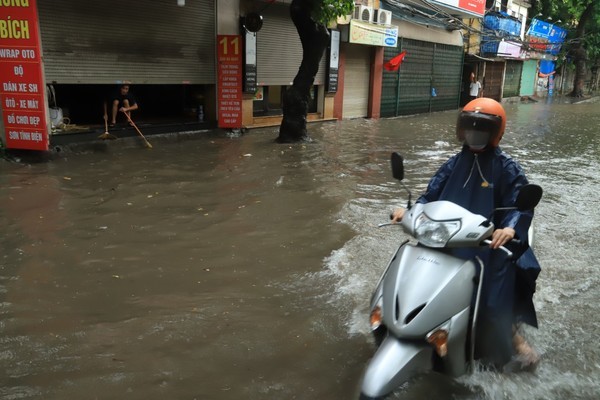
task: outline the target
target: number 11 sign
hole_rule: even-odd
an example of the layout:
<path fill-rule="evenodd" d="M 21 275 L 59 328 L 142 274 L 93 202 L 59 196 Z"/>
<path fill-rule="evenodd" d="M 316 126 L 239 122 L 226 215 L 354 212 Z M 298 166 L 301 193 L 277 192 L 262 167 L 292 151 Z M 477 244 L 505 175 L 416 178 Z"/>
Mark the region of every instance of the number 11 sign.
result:
<path fill-rule="evenodd" d="M 218 79 L 218 86 L 217 90 L 218 104 L 218 126 L 222 128 L 241 128 L 242 124 L 242 68 L 241 35 L 217 35 Z"/>

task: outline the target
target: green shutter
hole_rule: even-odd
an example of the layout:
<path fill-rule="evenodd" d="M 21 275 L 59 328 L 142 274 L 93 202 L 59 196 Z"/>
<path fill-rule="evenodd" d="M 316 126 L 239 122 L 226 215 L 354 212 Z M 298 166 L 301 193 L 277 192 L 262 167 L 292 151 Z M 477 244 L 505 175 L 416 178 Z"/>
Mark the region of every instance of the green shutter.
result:
<path fill-rule="evenodd" d="M 537 74 L 536 75 L 538 60 L 528 60 L 524 62 L 520 88 L 520 96 L 531 96 L 535 94 L 535 89 Z"/>
<path fill-rule="evenodd" d="M 400 38 L 398 48 L 386 48 L 384 54 L 384 63 L 404 50 L 406 55 L 398 71 L 394 72 L 384 70 L 382 88 L 381 111 L 382 117 L 390 117 L 451 109 L 455 109 L 459 106 L 463 51 L 462 47 L 402 38 Z M 432 96 L 432 89 L 435 89 L 436 96 Z"/>
<path fill-rule="evenodd" d="M 523 63 L 524 62 L 520 61 L 509 60 L 506 64 L 505 78 L 504 81 L 503 96 L 504 98 L 511 97 L 519 96 L 519 92 Z"/>

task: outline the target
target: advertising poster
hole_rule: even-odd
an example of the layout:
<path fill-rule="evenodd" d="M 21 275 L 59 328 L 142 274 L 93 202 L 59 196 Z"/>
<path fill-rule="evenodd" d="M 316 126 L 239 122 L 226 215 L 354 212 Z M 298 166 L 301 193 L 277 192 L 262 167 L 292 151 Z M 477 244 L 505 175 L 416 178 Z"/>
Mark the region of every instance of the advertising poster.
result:
<path fill-rule="evenodd" d="M 349 42 L 352 43 L 370 45 L 376 46 L 395 47 L 397 46 L 398 38 L 398 27 L 394 26 L 381 26 L 353 19 L 350 21 L 349 34 Z"/>
<path fill-rule="evenodd" d="M 531 23 L 527 32 L 528 39 L 530 42 L 530 47 L 538 51 L 549 53 L 553 55 L 558 55 L 567 35 L 567 31 L 553 24 L 543 21 L 534 18 Z"/>
<path fill-rule="evenodd" d="M 243 91 L 246 93 L 255 93 L 257 90 L 257 56 L 256 33 L 247 31 L 245 33 L 245 46 L 244 69 L 244 87 Z"/>
<path fill-rule="evenodd" d="M 340 32 L 336 30 L 331 30 L 331 37 L 328 60 L 328 72 L 326 86 L 328 93 L 336 93 L 338 88 L 339 60 L 340 36 Z"/>
<path fill-rule="evenodd" d="M 241 50 L 242 44 L 240 35 L 217 35 L 218 89 L 217 88 L 218 109 L 218 126 L 221 128 L 241 128 L 242 124 L 242 55 Z"/>
<path fill-rule="evenodd" d="M 479 17 L 483 17 L 485 12 L 486 0 L 427 0 L 431 3 L 438 5 L 448 6 L 447 7 L 452 10 L 456 10 L 468 15 L 473 15 Z"/>
<path fill-rule="evenodd" d="M 46 118 L 45 91 L 41 58 L 39 29 L 36 4 L 35 0 L 21 0 L 19 1 L 0 1 L 0 97 L 3 121 L 3 134 L 7 148 L 46 151 L 49 146 L 49 138 Z"/>

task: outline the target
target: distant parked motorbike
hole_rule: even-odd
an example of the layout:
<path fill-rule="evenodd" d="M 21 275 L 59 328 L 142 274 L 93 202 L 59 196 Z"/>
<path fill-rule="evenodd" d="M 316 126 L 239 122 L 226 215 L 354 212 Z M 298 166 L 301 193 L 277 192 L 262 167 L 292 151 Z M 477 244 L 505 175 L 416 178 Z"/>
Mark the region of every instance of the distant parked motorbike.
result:
<path fill-rule="evenodd" d="M 403 183 L 404 175 L 403 158 L 397 153 L 393 153 L 391 158 L 393 175 L 409 193 L 407 210 L 400 224 L 385 223 L 379 226 L 400 226 L 417 241 L 406 241 L 399 246 L 382 275 L 372 296 L 370 307 L 370 323 L 378 348 L 365 370 L 361 387 L 361 399 L 382 399 L 418 373 L 432 370 L 453 377 L 461 376 L 470 370 L 474 361 L 474 348 L 479 302 L 485 266 L 481 259 L 463 259 L 450 254 L 446 249 L 486 246 L 490 244 L 494 227 L 491 218 L 475 214 L 454 203 L 445 200 L 412 205 L 410 192 Z M 514 209 L 531 210 L 539 203 L 543 190 L 539 185 L 527 184 L 520 189 Z M 505 247 L 501 248 L 511 258 L 513 253 Z"/>

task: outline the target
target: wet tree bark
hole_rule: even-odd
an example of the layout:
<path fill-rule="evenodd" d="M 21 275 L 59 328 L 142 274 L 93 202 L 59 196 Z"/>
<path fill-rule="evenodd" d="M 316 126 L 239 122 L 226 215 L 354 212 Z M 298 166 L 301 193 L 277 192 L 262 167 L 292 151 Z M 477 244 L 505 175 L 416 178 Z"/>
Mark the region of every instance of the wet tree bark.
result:
<path fill-rule="evenodd" d="M 585 26 L 592 17 L 593 9 L 595 3 L 593 0 L 584 10 L 579 20 L 576 33 L 578 40 L 570 52 L 574 60 L 575 70 L 575 75 L 573 85 L 573 91 L 568 95 L 572 97 L 584 97 L 584 85 L 586 73 L 586 67 L 587 53 L 582 40 L 585 34 Z"/>
<path fill-rule="evenodd" d="M 570 52 L 574 60 L 575 70 L 575 75 L 573 85 L 573 89 L 569 96 L 579 98 L 584 96 L 584 86 L 586 71 L 586 65 L 587 53 L 582 44 L 580 43 Z"/>
<path fill-rule="evenodd" d="M 312 17 L 312 11 L 322 3 L 317 0 L 293 0 L 290 7 L 290 15 L 298 33 L 302 45 L 303 55 L 302 61 L 292 86 L 285 91 L 283 101 L 283 118 L 280 126 L 279 135 L 276 141 L 280 143 L 289 143 L 310 140 L 307 130 L 307 118 L 310 90 L 319 67 L 320 61 L 329 42 L 329 33 L 325 25 L 314 21 Z"/>

